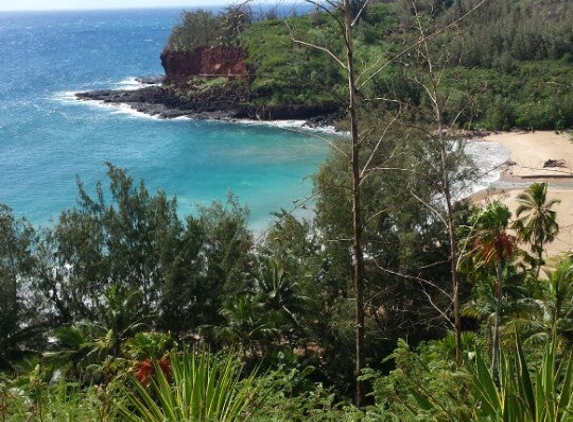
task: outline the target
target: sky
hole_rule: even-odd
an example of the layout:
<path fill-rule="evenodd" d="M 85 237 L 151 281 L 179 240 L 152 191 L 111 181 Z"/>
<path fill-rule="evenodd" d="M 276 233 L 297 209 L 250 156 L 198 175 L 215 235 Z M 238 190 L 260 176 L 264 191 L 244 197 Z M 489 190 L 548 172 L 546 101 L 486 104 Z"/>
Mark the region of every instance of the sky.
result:
<path fill-rule="evenodd" d="M 0 11 L 7 11 L 56 10 L 74 10 L 97 9 L 114 9 L 137 8 L 148 8 L 155 7 L 168 8 L 172 7 L 188 9 L 198 7 L 214 6 L 231 4 L 236 2 L 232 0 L 0 0 Z"/>

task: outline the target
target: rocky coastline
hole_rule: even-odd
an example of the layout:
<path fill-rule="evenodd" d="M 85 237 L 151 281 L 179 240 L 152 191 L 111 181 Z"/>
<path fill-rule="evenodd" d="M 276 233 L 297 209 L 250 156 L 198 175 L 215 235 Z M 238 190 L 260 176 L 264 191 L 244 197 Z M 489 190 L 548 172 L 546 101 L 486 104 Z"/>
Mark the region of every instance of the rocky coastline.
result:
<path fill-rule="evenodd" d="M 139 112 L 152 116 L 165 119 L 184 117 L 195 119 L 206 119 L 231 121 L 242 120 L 259 120 L 264 121 L 287 120 L 304 120 L 311 127 L 330 126 L 342 118 L 340 106 L 336 103 L 316 105 L 287 104 L 269 105 L 256 105 L 262 102 L 252 96 L 247 83 L 232 83 L 213 87 L 205 91 L 189 88 L 183 96 L 181 90 L 164 83 L 164 77 L 140 77 L 136 80 L 141 83 L 142 87 L 134 90 L 99 90 L 75 93 L 77 100 L 92 101 L 98 101 L 112 105 L 126 105 Z"/>

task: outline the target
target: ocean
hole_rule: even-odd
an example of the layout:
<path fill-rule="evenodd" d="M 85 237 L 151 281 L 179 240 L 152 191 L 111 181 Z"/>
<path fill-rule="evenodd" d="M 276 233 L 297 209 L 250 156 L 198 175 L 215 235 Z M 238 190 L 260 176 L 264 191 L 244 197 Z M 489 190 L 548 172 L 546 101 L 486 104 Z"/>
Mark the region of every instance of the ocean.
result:
<path fill-rule="evenodd" d="M 109 107 L 93 102 L 81 102 L 74 99 L 74 92 L 99 89 L 136 87 L 135 76 L 163 74 L 159 57 L 174 24 L 178 22 L 181 9 L 148 10 L 0 13 L 0 202 L 11 207 L 16 216 L 25 217 L 36 225 L 48 225 L 57 220 L 61 211 L 76 206 L 77 192 L 76 178 L 81 179 L 87 191 L 94 194 L 97 180 L 106 185 L 106 161 L 125 169 L 137 181 L 143 179 L 149 191 L 163 190 L 170 196 L 177 196 L 180 216 L 194 213 L 198 206 L 205 206 L 215 201 L 225 201 L 229 193 L 236 195 L 241 204 L 250 207 L 251 227 L 262 228 L 270 221 L 272 212 L 284 209 L 291 210 L 311 195 L 312 183 L 308 176 L 315 173 L 328 154 L 328 145 L 311 134 L 270 126 L 184 119 L 162 120 L 139 114 L 125 108 Z"/>
<path fill-rule="evenodd" d="M 10 206 L 17 217 L 25 217 L 36 225 L 48 225 L 57 219 L 62 210 L 74 207 L 78 196 L 76 178 L 81 179 L 88 193 L 94 193 L 97 180 L 106 185 L 106 162 L 126 169 L 137 182 L 143 179 L 149 191 L 163 190 L 170 196 L 177 196 L 181 217 L 196 212 L 198 206 L 206 206 L 215 201 L 224 201 L 231 192 L 251 211 L 250 226 L 261 230 L 271 221 L 271 213 L 281 209 L 296 210 L 300 215 L 311 216 L 310 210 L 299 207 L 312 193 L 311 175 L 316 172 L 329 153 L 329 146 L 313 134 L 267 125 L 182 119 L 162 120 L 136 113 L 126 107 L 111 107 L 92 102 L 75 101 L 74 92 L 112 88 L 137 88 L 135 77 L 163 74 L 159 57 L 174 24 L 178 22 L 181 9 L 150 10 L 0 13 L 0 202 Z M 499 177 L 497 165 L 502 163 L 509 152 L 496 144 L 470 141 L 466 149 L 480 168 L 485 169 L 479 182 L 471 187 L 472 191 L 487 187 Z"/>

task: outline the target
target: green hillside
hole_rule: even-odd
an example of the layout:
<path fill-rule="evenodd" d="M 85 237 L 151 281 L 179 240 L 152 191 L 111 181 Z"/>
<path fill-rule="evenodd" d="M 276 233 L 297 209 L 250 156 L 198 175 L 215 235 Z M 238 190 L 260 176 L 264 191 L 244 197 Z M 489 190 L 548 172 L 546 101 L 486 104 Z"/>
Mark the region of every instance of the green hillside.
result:
<path fill-rule="evenodd" d="M 421 30 L 429 39 L 434 68 L 442 72 L 440 89 L 452 95 L 446 111 L 453 115 L 462 114 L 457 121 L 460 127 L 492 129 L 561 129 L 573 126 L 573 5 L 565 0 L 487 2 L 472 11 L 479 2 L 475 0 L 424 1 L 414 7 L 409 0 L 370 2 L 355 28 L 355 56 L 358 69 L 361 97 L 369 111 L 379 112 L 400 103 L 408 106 L 408 110 L 418 118 L 425 62 L 417 44 Z M 255 22 L 248 6 L 229 7 L 224 13 L 216 16 L 204 11 L 184 13 L 182 21 L 174 30 L 166 49 L 172 51 L 180 51 L 202 45 L 240 45 L 248 51 L 249 61 L 254 76 L 250 83 L 253 104 L 314 104 L 338 102 L 343 110 L 346 96 L 346 83 L 340 67 L 321 47 L 339 54 L 344 46 L 336 18 L 321 10 L 307 15 L 278 19 L 272 16 Z M 355 1 L 357 11 L 361 2 Z"/>

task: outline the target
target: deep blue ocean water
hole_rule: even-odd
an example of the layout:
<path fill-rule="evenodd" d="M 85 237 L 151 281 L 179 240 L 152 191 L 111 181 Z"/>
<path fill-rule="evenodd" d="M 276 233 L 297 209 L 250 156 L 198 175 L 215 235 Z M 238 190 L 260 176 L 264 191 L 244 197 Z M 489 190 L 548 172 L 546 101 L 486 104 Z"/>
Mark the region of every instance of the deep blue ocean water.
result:
<path fill-rule="evenodd" d="M 133 77 L 163 73 L 159 56 L 173 26 L 177 22 L 181 11 L 177 9 L 163 10 L 142 10 L 73 12 L 0 13 L 0 201 L 11 207 L 17 216 L 24 216 L 37 225 L 45 225 L 56 219 L 63 209 L 75 206 L 77 195 L 76 176 L 80 177 L 89 193 L 93 193 L 96 181 L 106 182 L 106 162 L 125 168 L 136 181 L 143 178 L 149 191 L 163 190 L 169 195 L 177 195 L 181 216 L 193 213 L 197 204 L 208 205 L 214 200 L 224 200 L 231 191 L 251 209 L 251 226 L 262 228 L 270 219 L 269 214 L 282 208 L 291 209 L 294 201 L 306 199 L 311 193 L 312 185 L 307 177 L 315 172 L 328 153 L 327 145 L 314 137 L 274 127 L 181 119 L 161 120 L 135 114 L 127 110 L 73 100 L 73 92 L 133 85 Z"/>

